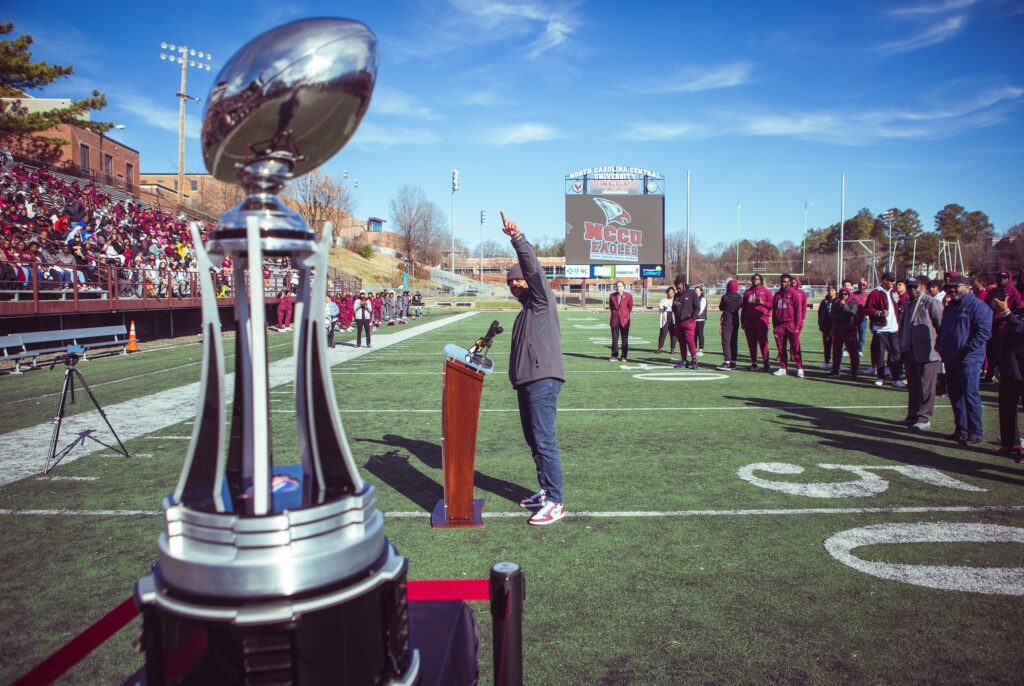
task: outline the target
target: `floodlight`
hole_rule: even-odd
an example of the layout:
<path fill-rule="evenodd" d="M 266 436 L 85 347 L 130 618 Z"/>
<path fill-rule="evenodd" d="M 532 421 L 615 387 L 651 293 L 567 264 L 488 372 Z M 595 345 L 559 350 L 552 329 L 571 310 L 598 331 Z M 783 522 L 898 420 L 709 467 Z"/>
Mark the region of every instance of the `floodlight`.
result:
<path fill-rule="evenodd" d="M 160 44 L 161 49 L 167 49 L 168 45 L 167 43 L 162 41 Z"/>
<path fill-rule="evenodd" d="M 160 58 L 161 60 L 165 60 L 167 58 L 166 54 L 162 53 L 160 53 Z"/>
<path fill-rule="evenodd" d="M 195 56 L 196 55 L 196 51 L 193 49 L 192 48 L 189 52 L 189 53 L 191 56 Z"/>
<path fill-rule="evenodd" d="M 174 44 L 170 44 L 169 43 L 168 48 L 171 51 L 175 51 L 176 49 L 176 48 Z"/>

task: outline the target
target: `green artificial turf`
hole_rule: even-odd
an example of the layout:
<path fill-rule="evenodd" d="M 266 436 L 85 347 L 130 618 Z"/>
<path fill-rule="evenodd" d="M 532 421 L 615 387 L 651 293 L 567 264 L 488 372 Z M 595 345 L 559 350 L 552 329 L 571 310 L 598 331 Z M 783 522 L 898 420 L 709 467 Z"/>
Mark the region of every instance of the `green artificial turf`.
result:
<path fill-rule="evenodd" d="M 363 476 L 378 488 L 378 504 L 386 515 L 386 534 L 410 562 L 410 579 L 483 578 L 492 563 L 509 559 L 522 564 L 527 580 L 524 639 L 527 683 L 602 684 L 759 683 L 1019 683 L 1024 658 L 1016 646 L 1024 615 L 1024 596 L 937 590 L 869 576 L 832 559 L 822 544 L 840 531 L 882 523 L 974 523 L 1021 527 L 1022 511 L 933 511 L 940 507 L 1020 506 L 1024 468 L 985 449 L 963 449 L 941 437 L 953 429 L 947 400 L 939 398 L 932 433 L 912 434 L 901 427 L 906 391 L 824 377 L 819 337 L 809 329 L 804 336 L 807 379 L 777 378 L 764 374 L 671 371 L 669 355 L 655 355 L 656 314 L 638 313 L 630 333 L 649 342 L 633 345 L 628 366 L 608 361 L 606 314 L 572 310 L 561 317 L 567 375 L 557 422 L 569 518 L 547 528 L 529 527 L 517 501 L 538 487 L 505 370 L 513 312 L 482 313 L 334 367 L 332 377 L 349 442 Z M 0 520 L 3 639 L 0 654 L 0 681 L 11 681 L 123 600 L 154 560 L 160 516 L 2 515 Z M 186 448 L 190 423 L 186 422 L 128 442 L 131 460 L 109 451 L 61 464 L 51 475 L 96 477 L 96 481 L 23 480 L 0 488 L 0 509 L 155 510 L 177 480 Z M 431 530 L 426 515 L 441 495 L 440 390 L 444 343 L 470 344 L 494 317 L 506 327 L 492 351 L 499 371 L 486 379 L 479 423 L 476 488 L 492 516 L 481 530 Z M 932 467 L 977 491 L 932 485 L 891 470 L 878 470 L 889 488 L 868 497 L 826 498 L 792 495 L 751 485 L 737 474 L 747 465 L 780 461 L 805 468 L 801 474 L 755 473 L 765 480 L 799 483 L 854 481 L 856 473 L 817 466 Z M 114 402 L 194 382 L 199 374 L 197 345 L 146 355 L 91 362 L 86 371 L 92 384 L 178 367 L 173 371 L 99 387 Z M 935 543 L 867 545 L 855 551 L 864 560 L 897 564 L 1013 568 L 1020 580 L 1024 559 L 1020 543 Z M 116 683 L 142 665 L 142 657 L 132 651 L 133 623 L 68 674 L 62 683 Z M 271 427 L 277 460 L 295 462 L 294 399 L 275 392 Z M 40 372 L 0 379 L 3 401 L 30 397 L 49 387 Z M 5 431 L 49 420 L 45 397 L 38 408 L 4 406 Z M 489 606 L 472 603 L 484 641 L 482 684 L 491 680 Z M 720 362 L 716 320 L 711 322 L 702 367 Z M 994 391 L 984 390 L 986 437 L 996 436 Z M 837 508 L 910 508 L 921 512 L 847 512 Z"/>

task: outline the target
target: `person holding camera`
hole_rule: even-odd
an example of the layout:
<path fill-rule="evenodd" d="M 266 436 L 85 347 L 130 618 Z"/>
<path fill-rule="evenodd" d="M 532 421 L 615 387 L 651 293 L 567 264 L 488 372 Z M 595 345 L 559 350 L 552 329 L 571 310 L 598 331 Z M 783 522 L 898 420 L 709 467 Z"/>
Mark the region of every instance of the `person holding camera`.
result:
<path fill-rule="evenodd" d="M 517 394 L 522 429 L 535 463 L 540 490 L 519 502 L 520 506 L 536 510 L 529 520 L 530 525 L 543 526 L 553 524 L 565 516 L 561 462 L 555 435 L 555 424 L 558 395 L 565 381 L 556 297 L 549 287 L 543 270 L 532 248 L 515 221 L 507 219 L 502 211 L 502 232 L 509 236 L 518 260 L 508 271 L 506 279 L 510 292 L 522 304 L 512 331 L 509 367 L 509 378 Z"/>
<path fill-rule="evenodd" d="M 1009 297 L 992 298 L 991 303 L 995 310 L 995 317 L 1002 331 L 1002 339 L 996 362 L 1000 370 L 1000 378 L 998 398 L 1000 442 L 999 454 L 1015 456 L 1017 463 L 1024 464 L 1024 449 L 1021 444 L 1018 422 L 1018 411 L 1024 400 L 1024 304 L 1020 304 L 1015 308 L 1011 307 Z"/>
<path fill-rule="evenodd" d="M 365 330 L 366 338 L 366 349 L 371 348 L 371 341 L 370 324 L 372 317 L 372 304 L 365 291 L 361 289 L 357 297 L 353 303 L 353 315 L 357 330 L 357 337 L 356 348 L 362 346 L 362 335 Z"/>
<path fill-rule="evenodd" d="M 988 367 L 982 382 L 987 383 L 994 381 L 995 370 L 999 368 L 1000 352 L 1005 332 L 1010 320 L 1003 316 L 1004 311 L 1014 311 L 1024 306 L 1024 299 L 1014 285 L 1010 271 L 1002 270 L 998 272 L 995 285 L 989 289 L 985 296 L 985 302 L 993 310 L 992 336 L 988 343 L 987 350 Z M 1003 302 L 1008 310 L 1002 310 L 997 300 Z M 1002 372 L 1000 367 L 1000 377 Z"/>

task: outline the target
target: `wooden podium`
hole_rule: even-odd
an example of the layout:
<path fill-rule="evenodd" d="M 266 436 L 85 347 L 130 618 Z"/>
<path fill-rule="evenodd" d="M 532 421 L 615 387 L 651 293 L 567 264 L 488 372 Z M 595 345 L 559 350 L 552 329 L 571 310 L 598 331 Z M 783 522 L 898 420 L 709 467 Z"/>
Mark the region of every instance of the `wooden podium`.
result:
<path fill-rule="evenodd" d="M 442 387 L 442 465 L 444 480 L 444 498 L 436 504 L 431 517 L 431 526 L 437 528 L 480 528 L 484 526 L 482 515 L 484 499 L 474 499 L 475 452 L 479 414 L 484 377 L 494 369 L 478 364 L 466 350 L 449 344 L 445 349 L 447 357 L 444 364 Z"/>

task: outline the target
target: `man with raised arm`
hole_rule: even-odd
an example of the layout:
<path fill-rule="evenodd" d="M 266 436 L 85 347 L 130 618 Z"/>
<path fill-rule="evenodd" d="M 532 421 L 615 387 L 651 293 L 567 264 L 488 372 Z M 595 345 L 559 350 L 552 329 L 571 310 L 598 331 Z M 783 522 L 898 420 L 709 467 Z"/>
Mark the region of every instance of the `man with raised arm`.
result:
<path fill-rule="evenodd" d="M 519 503 L 522 508 L 538 508 L 529 520 L 529 524 L 541 526 L 554 523 L 565 516 L 561 463 L 555 435 L 555 422 L 558 396 L 565 379 L 556 299 L 549 287 L 543 270 L 529 243 L 520 231 L 516 222 L 507 219 L 502 211 L 503 232 L 509 236 L 519 262 L 507 272 L 507 284 L 512 294 L 522 305 L 513 327 L 509 365 L 509 377 L 517 393 L 522 429 L 535 463 L 540 490 Z"/>

